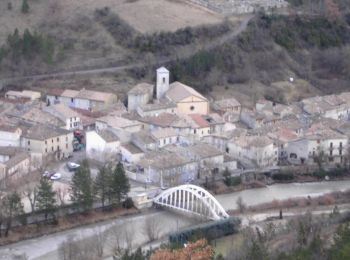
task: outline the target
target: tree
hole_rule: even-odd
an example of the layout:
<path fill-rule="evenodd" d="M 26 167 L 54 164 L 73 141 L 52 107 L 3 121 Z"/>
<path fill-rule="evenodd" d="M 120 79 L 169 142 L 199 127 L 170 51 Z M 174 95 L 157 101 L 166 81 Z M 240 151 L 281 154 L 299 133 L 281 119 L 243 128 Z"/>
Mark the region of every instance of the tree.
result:
<path fill-rule="evenodd" d="M 28 199 L 30 203 L 32 213 L 36 212 L 35 211 L 37 201 L 38 189 L 36 187 L 32 188 L 28 187 L 24 192 L 24 194 Z"/>
<path fill-rule="evenodd" d="M 102 205 L 102 207 L 104 207 L 106 199 L 110 200 L 111 187 L 112 179 L 112 170 L 109 166 L 104 166 L 99 169 L 99 170 L 98 174 L 94 182 L 94 195 L 99 197 L 101 201 Z"/>
<path fill-rule="evenodd" d="M 55 217 L 56 205 L 56 201 L 55 197 L 56 195 L 54 191 L 53 190 L 51 182 L 46 178 L 44 177 L 40 179 L 40 183 L 38 188 L 37 201 L 37 209 L 43 211 L 45 216 L 45 221 L 47 221 L 48 215 L 51 215 L 54 219 Z"/>
<path fill-rule="evenodd" d="M 169 260 L 184 259 L 213 259 L 214 255 L 214 251 L 211 245 L 209 245 L 207 241 L 203 239 L 197 241 L 193 243 L 190 243 L 184 248 L 172 251 L 168 249 L 161 249 L 157 251 L 152 255 L 150 259 L 153 260 L 161 260 L 165 259 Z"/>
<path fill-rule="evenodd" d="M 128 191 L 129 193 L 130 187 L 129 182 L 126 176 L 124 168 L 122 163 L 120 161 L 115 168 L 113 172 L 112 180 L 111 185 L 111 189 L 112 199 L 119 205 L 122 200 L 126 198 Z"/>
<path fill-rule="evenodd" d="M 21 9 L 22 13 L 26 14 L 29 13 L 30 8 L 28 3 L 27 0 L 23 0 Z"/>
<path fill-rule="evenodd" d="M 148 238 L 150 243 L 151 242 L 155 240 L 158 239 L 160 231 L 161 231 L 161 223 L 159 220 L 159 219 L 153 217 L 149 217 L 145 220 L 144 227 L 144 233 Z"/>
<path fill-rule="evenodd" d="M 243 213 L 245 211 L 246 207 L 245 203 L 244 203 L 242 198 L 240 197 L 238 197 L 236 203 L 240 213 Z"/>
<path fill-rule="evenodd" d="M 73 176 L 71 186 L 71 198 L 72 202 L 76 204 L 78 207 L 85 211 L 91 209 L 93 202 L 93 194 L 92 190 L 93 188 L 91 174 L 89 165 L 87 160 L 83 160 L 80 167 L 79 168 L 75 173 Z"/>
<path fill-rule="evenodd" d="M 10 194 L 5 196 L 2 203 L 2 211 L 3 219 L 5 223 L 5 235 L 7 238 L 10 229 L 11 229 L 13 219 L 14 219 L 19 216 L 24 214 L 23 203 L 22 205 L 21 199 L 18 193 L 14 192 Z"/>

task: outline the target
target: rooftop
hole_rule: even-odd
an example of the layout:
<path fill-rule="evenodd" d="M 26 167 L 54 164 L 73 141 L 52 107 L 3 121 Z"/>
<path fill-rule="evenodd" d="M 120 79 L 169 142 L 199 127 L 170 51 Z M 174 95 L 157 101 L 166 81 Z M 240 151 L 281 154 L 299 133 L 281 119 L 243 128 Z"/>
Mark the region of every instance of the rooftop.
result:
<path fill-rule="evenodd" d="M 154 138 L 160 139 L 170 137 L 176 136 L 178 135 L 176 131 L 172 128 L 165 128 L 157 130 L 156 130 L 151 133 L 153 137 L 156 137 Z"/>
<path fill-rule="evenodd" d="M 133 87 L 128 93 L 130 95 L 139 95 L 151 93 L 153 94 L 154 85 L 153 85 L 146 83 L 140 83 Z"/>
<path fill-rule="evenodd" d="M 103 139 L 108 143 L 110 142 L 114 142 L 119 141 L 119 138 L 111 131 L 107 129 L 104 129 L 98 132 L 98 133 L 102 138 Z"/>
<path fill-rule="evenodd" d="M 229 109 L 235 107 L 241 106 L 241 104 L 234 98 L 227 98 L 229 99 L 224 99 L 215 101 L 214 104 L 215 108 L 223 110 Z"/>
<path fill-rule="evenodd" d="M 60 128 L 48 127 L 50 126 L 44 125 L 39 125 L 41 124 L 29 128 L 23 136 L 28 139 L 31 139 L 43 141 L 47 139 L 57 137 L 71 133 L 70 131 Z"/>
<path fill-rule="evenodd" d="M 111 93 L 102 92 L 98 91 L 94 91 L 90 90 L 82 89 L 75 98 L 85 99 L 99 101 L 104 102 L 108 101 L 113 94 Z"/>
<path fill-rule="evenodd" d="M 174 83 L 170 84 L 170 88 L 166 95 L 169 99 L 175 102 L 179 102 L 186 98 L 191 96 L 195 96 L 203 100 L 207 101 L 207 99 L 198 92 L 192 88 L 186 85 L 179 82 L 172 82 Z"/>
<path fill-rule="evenodd" d="M 132 154 L 141 154 L 144 152 L 136 146 L 131 143 L 126 143 L 121 145 L 121 146 L 125 148 L 127 150 Z"/>

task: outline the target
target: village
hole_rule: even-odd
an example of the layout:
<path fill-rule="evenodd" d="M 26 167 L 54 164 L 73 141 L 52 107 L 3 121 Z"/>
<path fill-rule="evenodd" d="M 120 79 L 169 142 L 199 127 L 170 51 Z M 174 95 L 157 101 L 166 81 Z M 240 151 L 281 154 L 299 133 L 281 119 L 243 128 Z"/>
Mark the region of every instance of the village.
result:
<path fill-rule="evenodd" d="M 240 179 L 238 183 L 266 183 L 270 180 L 289 180 L 291 175 L 315 174 L 324 181 L 332 177 L 332 171 L 346 168 L 350 162 L 348 143 L 350 132 L 349 112 L 350 108 L 350 93 L 309 98 L 290 104 L 278 104 L 265 99 L 258 99 L 254 108 L 242 107 L 239 101 L 232 97 L 211 101 L 191 87 L 179 82 L 169 82 L 171 72 L 163 67 L 156 70 L 156 83 L 140 82 L 127 93 L 126 105 L 115 94 L 88 90 L 50 89 L 45 93 L 27 90 L 19 91 L 7 91 L 1 100 L 0 125 L 0 184 L 3 189 L 35 171 L 54 180 L 54 187 L 68 190 L 71 177 L 81 161 L 87 158 L 95 167 L 91 173 L 97 172 L 99 167 L 109 162 L 122 162 L 129 180 L 133 182 L 135 187 L 152 187 L 164 189 L 187 183 L 192 183 L 208 187 L 218 180 Z M 70 195 L 66 191 L 67 201 Z"/>

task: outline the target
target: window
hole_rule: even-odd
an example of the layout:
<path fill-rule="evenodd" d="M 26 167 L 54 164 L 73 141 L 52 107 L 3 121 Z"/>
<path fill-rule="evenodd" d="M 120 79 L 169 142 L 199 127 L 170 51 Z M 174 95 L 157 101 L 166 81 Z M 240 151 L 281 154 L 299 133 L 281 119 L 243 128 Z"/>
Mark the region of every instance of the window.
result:
<path fill-rule="evenodd" d="M 71 98 L 71 102 L 73 103 L 74 102 L 74 98 Z"/>
<path fill-rule="evenodd" d="M 66 149 L 68 149 L 68 144 L 66 144 Z"/>
<path fill-rule="evenodd" d="M 52 140 L 52 144 L 54 142 L 53 138 Z"/>
<path fill-rule="evenodd" d="M 195 128 L 194 130 L 194 134 L 198 133 L 197 132 Z"/>
<path fill-rule="evenodd" d="M 165 84 L 165 77 L 163 77 L 163 78 L 162 81 L 163 79 L 163 84 Z"/>
<path fill-rule="evenodd" d="M 51 150 L 54 151 L 54 149 L 55 148 L 51 147 Z"/>
<path fill-rule="evenodd" d="M 342 150 L 340 148 L 339 153 L 339 155 L 342 155 Z"/>
<path fill-rule="evenodd" d="M 194 105 L 193 107 L 192 105 L 190 108 L 191 111 L 194 111 L 195 109 Z"/>
<path fill-rule="evenodd" d="M 28 140 L 28 145 L 30 145 L 30 140 Z"/>
<path fill-rule="evenodd" d="M 340 148 L 342 148 L 342 142 L 339 143 Z"/>
<path fill-rule="evenodd" d="M 45 140 L 45 145 L 47 145 L 47 140 Z"/>
<path fill-rule="evenodd" d="M 57 151 L 61 150 L 60 149 L 59 144 L 57 147 Z"/>
<path fill-rule="evenodd" d="M 320 144 L 320 140 L 317 140 L 317 144 Z"/>
<path fill-rule="evenodd" d="M 334 155 L 333 154 L 333 150 L 330 150 L 330 156 Z"/>
<path fill-rule="evenodd" d="M 45 153 L 47 153 L 47 148 L 45 148 Z"/>
<path fill-rule="evenodd" d="M 331 141 L 330 146 L 331 149 L 333 147 L 333 143 Z"/>
<path fill-rule="evenodd" d="M 66 142 L 68 142 L 68 136 L 66 136 Z"/>
<path fill-rule="evenodd" d="M 59 142 L 59 137 L 57 137 L 57 142 Z"/>

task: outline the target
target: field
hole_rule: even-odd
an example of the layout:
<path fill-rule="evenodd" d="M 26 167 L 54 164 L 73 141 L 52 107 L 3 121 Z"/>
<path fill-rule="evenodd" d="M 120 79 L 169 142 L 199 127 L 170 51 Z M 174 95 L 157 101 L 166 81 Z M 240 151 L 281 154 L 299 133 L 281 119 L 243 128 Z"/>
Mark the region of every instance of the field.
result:
<path fill-rule="evenodd" d="M 108 7 L 137 30 L 143 33 L 161 31 L 173 31 L 182 27 L 216 23 L 221 21 L 223 18 L 216 14 L 210 13 L 205 10 L 186 3 L 186 1 L 166 0 L 83 0 L 76 1 L 66 0 L 28 0 L 30 11 L 28 14 L 21 14 L 21 8 L 22 0 L 13 0 L 9 1 L 0 1 L 0 43 L 6 39 L 8 34 L 16 28 L 23 32 L 27 27 L 37 31 L 44 24 L 53 22 L 57 25 L 61 23 L 74 22 L 76 18 L 85 16 L 91 18 L 93 17 L 93 12 L 98 8 Z M 12 2 L 12 9 L 8 11 L 8 2 Z"/>

